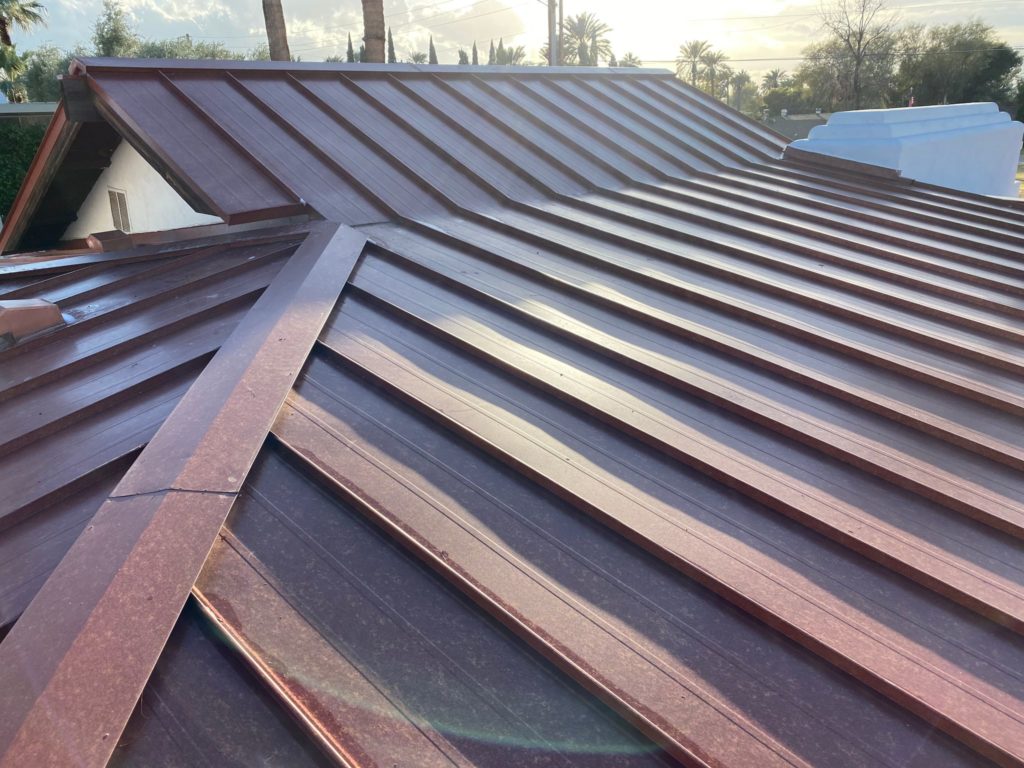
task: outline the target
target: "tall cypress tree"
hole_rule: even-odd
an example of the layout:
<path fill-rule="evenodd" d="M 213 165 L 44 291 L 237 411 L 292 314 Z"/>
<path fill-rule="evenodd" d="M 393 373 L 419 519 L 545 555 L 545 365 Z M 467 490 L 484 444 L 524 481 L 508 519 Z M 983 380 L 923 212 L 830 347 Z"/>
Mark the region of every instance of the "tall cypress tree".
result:
<path fill-rule="evenodd" d="M 503 39 L 500 37 L 498 46 L 496 52 L 495 61 L 494 63 L 503 65 L 507 63 L 506 58 L 506 52 L 505 48 L 503 44 Z"/>
<path fill-rule="evenodd" d="M 348 34 L 348 39 L 346 55 L 346 62 L 350 63 L 354 63 L 356 59 L 351 36 L 351 33 Z"/>
<path fill-rule="evenodd" d="M 388 26 L 387 35 L 387 63 L 397 63 L 397 59 L 391 30 Z"/>
<path fill-rule="evenodd" d="M 496 65 L 496 50 L 492 39 L 490 46 L 488 61 L 488 65 Z"/>
<path fill-rule="evenodd" d="M 479 64 L 478 48 L 475 39 L 472 46 L 471 63 L 474 66 L 478 66 Z"/>
<path fill-rule="evenodd" d="M 431 35 L 429 39 L 428 56 L 428 63 L 434 65 L 438 64 L 438 60 L 432 37 Z"/>

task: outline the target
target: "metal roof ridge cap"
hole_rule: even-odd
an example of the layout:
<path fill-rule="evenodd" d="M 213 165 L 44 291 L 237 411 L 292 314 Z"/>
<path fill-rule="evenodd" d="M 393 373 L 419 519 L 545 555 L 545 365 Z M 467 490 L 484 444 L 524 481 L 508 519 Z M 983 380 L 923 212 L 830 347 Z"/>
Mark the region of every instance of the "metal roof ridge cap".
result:
<path fill-rule="evenodd" d="M 503 75 L 514 74 L 629 75 L 665 77 L 675 75 L 666 68 L 640 67 L 524 66 L 484 65 L 440 65 L 400 63 L 296 62 L 184 59 L 129 59 L 109 57 L 76 57 L 69 67 L 69 73 L 76 76 L 119 70 L 140 72 L 162 70 L 188 70 L 219 71 L 223 70 L 368 73 L 386 72 L 390 73 L 465 74 L 490 74 Z"/>
<path fill-rule="evenodd" d="M 316 225 L 194 383 L 101 507 L 0 646 L 0 688 L 16 693 L 0 699 L 0 766 L 76 763 L 87 768 L 98 768 L 108 761 L 224 521 L 292 385 L 363 252 L 367 237 L 348 226 L 326 222 Z M 64 739 L 49 738 L 58 722 Z M 132 474 L 152 469 L 152 477 L 132 478 Z M 215 487 L 216 493 L 189 493 Z M 241 417 L 254 408 L 255 416 Z"/>

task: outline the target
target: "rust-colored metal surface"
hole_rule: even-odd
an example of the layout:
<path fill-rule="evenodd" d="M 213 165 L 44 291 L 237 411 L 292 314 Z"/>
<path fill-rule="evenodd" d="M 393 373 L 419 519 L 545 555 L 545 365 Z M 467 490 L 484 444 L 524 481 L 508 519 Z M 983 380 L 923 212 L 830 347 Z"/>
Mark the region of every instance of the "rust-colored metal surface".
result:
<path fill-rule="evenodd" d="M 126 731 L 122 734 L 109 765 L 119 768 L 179 768 L 204 765 L 233 766 L 267 765 L 294 768 L 324 768 L 334 764 L 307 739 L 302 731 L 277 704 L 274 696 L 249 674 L 233 649 L 216 627 L 209 624 L 194 604 L 188 604 L 182 614 Z"/>
<path fill-rule="evenodd" d="M 335 225 L 316 225 L 179 403 L 111 493 L 0 647 L 0 687 L 13 693 L 3 699 L 0 765 L 106 763 L 273 419 L 362 249 L 363 236 Z M 89 696 L 90 706 L 82 707 L 81 696 Z"/>
<path fill-rule="evenodd" d="M 65 327 L 0 351 L 0 522 L 0 626 L 9 626 L 21 612 L 121 476 L 213 354 L 274 276 L 303 235 L 277 232 L 245 240 L 234 238 L 108 254 L 20 260 L 0 266 L 0 293 L 6 298 L 37 298 L 55 303 L 69 321 Z"/>
<path fill-rule="evenodd" d="M 869 168 L 786 153 L 778 137 L 660 72 L 83 60 L 74 71 L 99 113 L 192 196 L 233 221 L 309 209 L 368 247 L 307 305 L 289 304 L 295 320 L 333 310 L 312 350 L 239 345 L 230 366 L 213 354 L 263 286 L 292 292 L 280 263 L 305 230 L 208 232 L 190 248 L 144 235 L 130 251 L 21 258 L 0 269 L 0 298 L 48 298 L 80 321 L 8 350 L 0 417 L 14 428 L 0 440 L 0 477 L 17 478 L 0 506 L 0 571 L 21 574 L 18 587 L 0 593 L 0 624 L 12 621 L 80 530 L 83 536 L 38 599 L 75 579 L 83 609 L 28 611 L 0 647 L 0 681 L 33 668 L 49 689 L 0 698 L 9 740 L 33 758 L 53 720 L 24 718 L 35 702 L 88 703 L 64 731 L 91 764 L 102 763 L 144 683 L 190 587 L 195 609 L 179 621 L 176 638 L 219 631 L 247 706 L 221 719 L 237 735 L 273 711 L 281 750 L 350 765 L 792 766 L 922 768 L 1024 764 L 1024 207 L 919 184 Z M 114 761 L 151 761 L 187 704 L 155 713 L 145 693 Z M 202 670 L 203 644 L 172 640 L 146 690 L 159 697 L 193 653 Z M 114 670 L 127 682 L 94 696 L 96 677 Z M 134 514 L 87 519 L 100 500 Z M 248 316 L 253 335 L 268 340 L 274 319 Z M 246 762 L 271 748 L 228 740 Z M 204 395 L 204 376 L 244 383 Z M 217 762 L 224 752 L 200 739 L 192 753 Z M 125 616 L 158 616 L 138 628 Z"/>
<path fill-rule="evenodd" d="M 590 768 L 652 768 L 672 764 L 661 751 L 545 662 L 451 587 L 403 552 L 348 504 L 318 484 L 318 473 L 293 458 L 288 449 L 270 442 L 263 452 L 194 591 L 226 634 L 236 639 L 246 661 L 274 688 L 327 751 L 354 766 L 422 766 L 586 766 Z"/>

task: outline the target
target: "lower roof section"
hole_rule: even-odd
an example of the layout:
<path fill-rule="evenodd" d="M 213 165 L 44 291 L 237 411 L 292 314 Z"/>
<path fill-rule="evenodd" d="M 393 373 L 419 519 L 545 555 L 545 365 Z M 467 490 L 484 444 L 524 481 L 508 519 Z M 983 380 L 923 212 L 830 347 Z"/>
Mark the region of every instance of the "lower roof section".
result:
<path fill-rule="evenodd" d="M 0 629 L 8 626 L 19 616 L 85 525 L 226 338 L 232 332 L 305 235 L 296 230 L 136 248 L 129 251 L 77 254 L 55 259 L 35 258 L 0 265 L 0 298 L 38 298 L 55 303 L 67 321 L 65 326 L 0 351 L 0 484 Z"/>

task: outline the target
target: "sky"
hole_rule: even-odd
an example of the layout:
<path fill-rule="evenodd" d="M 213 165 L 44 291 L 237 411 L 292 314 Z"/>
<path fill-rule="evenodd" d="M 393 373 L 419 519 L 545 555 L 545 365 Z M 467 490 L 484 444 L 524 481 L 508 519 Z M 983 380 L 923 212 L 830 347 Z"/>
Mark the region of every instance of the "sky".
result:
<path fill-rule="evenodd" d="M 613 29 L 609 36 L 617 56 L 632 51 L 649 66 L 670 66 L 683 40 L 706 39 L 729 56 L 734 69 L 746 69 L 755 75 L 773 68 L 792 70 L 800 63 L 794 59 L 807 44 L 822 36 L 816 2 L 781 0 L 718 0 L 713 3 L 683 0 L 564 0 L 566 16 L 590 10 Z M 469 48 L 476 39 L 483 57 L 492 39 L 526 47 L 530 60 L 539 61 L 538 50 L 547 37 L 547 0 L 384 0 L 386 20 L 393 30 L 399 59 L 427 49 L 428 36 L 433 35 L 440 63 L 455 63 L 459 47 Z M 221 41 L 233 50 L 244 51 L 265 40 L 260 0 L 122 0 L 141 36 L 158 39 L 188 34 L 197 39 Z M 350 32 L 357 48 L 362 34 L 360 0 L 283 0 L 292 54 L 308 61 L 343 53 Z M 978 18 L 994 26 L 1009 45 L 1024 47 L 1024 0 L 890 0 L 888 6 L 904 21 L 938 25 Z M 15 41 L 21 51 L 48 43 L 67 50 L 89 42 L 93 25 L 101 9 L 102 0 L 42 0 L 49 10 L 49 26 L 28 34 L 15 30 Z"/>

